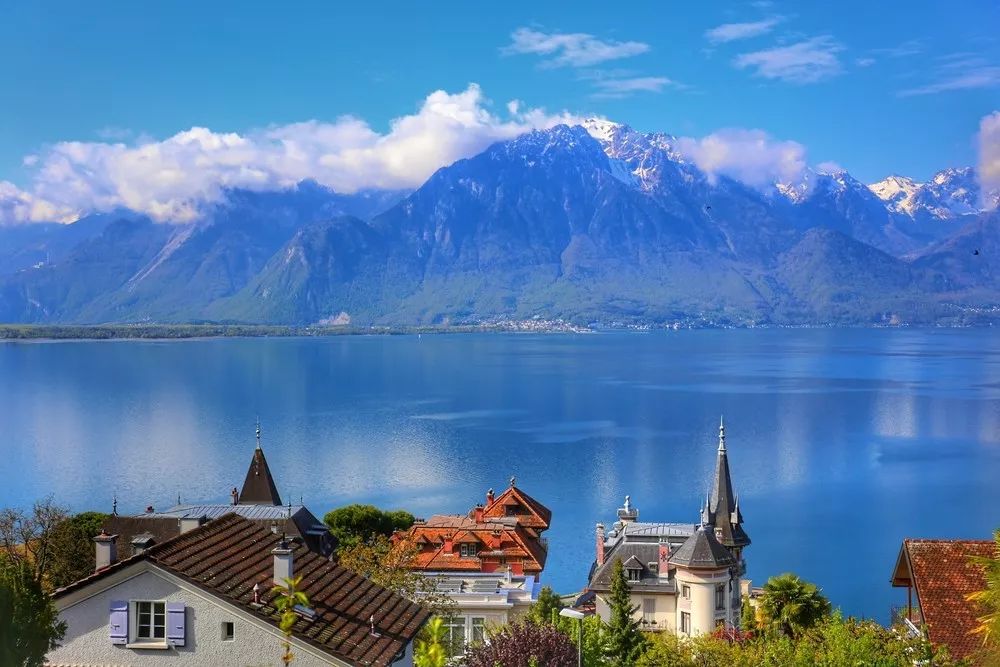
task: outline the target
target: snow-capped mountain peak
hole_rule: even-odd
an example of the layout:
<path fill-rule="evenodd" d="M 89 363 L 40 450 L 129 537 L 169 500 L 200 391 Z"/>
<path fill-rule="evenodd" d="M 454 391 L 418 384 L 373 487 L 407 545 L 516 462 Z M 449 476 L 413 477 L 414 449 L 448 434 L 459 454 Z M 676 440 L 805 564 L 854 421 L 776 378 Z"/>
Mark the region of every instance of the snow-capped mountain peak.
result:
<path fill-rule="evenodd" d="M 609 143 L 613 142 L 616 132 L 621 128 L 627 126 L 602 118 L 595 118 L 587 118 L 579 124 L 594 138 L 600 142 L 605 143 Z"/>
<path fill-rule="evenodd" d="M 873 193 L 886 203 L 888 209 L 914 218 L 929 217 L 940 220 L 949 220 L 964 215 L 975 213 L 979 208 L 980 189 L 975 170 L 970 167 L 946 169 L 936 173 L 929 182 L 917 182 L 912 179 L 894 175 L 869 186 Z"/>

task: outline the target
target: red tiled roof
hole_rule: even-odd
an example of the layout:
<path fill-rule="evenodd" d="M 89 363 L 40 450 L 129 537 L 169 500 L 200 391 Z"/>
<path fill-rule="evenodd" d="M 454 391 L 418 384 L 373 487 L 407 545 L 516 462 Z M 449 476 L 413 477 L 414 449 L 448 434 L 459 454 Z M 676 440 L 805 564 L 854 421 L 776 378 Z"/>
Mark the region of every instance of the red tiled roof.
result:
<path fill-rule="evenodd" d="M 510 486 L 490 504 L 484 508 L 483 514 L 484 518 L 501 518 L 506 516 L 506 506 L 520 505 L 529 510 L 530 514 L 517 516 L 518 521 L 523 525 L 544 530 L 549 528 L 551 521 L 551 511 L 535 499 L 516 486 Z"/>
<path fill-rule="evenodd" d="M 419 551 L 415 556 L 414 569 L 438 571 L 479 571 L 482 566 L 481 558 L 465 558 L 445 552 L 445 540 L 450 539 L 453 544 L 476 542 L 483 545 L 480 550 L 481 556 L 493 555 L 509 559 L 521 559 L 525 572 L 540 572 L 544 567 L 547 554 L 539 539 L 516 522 L 499 522 L 494 520 L 479 522 L 466 517 L 451 515 L 434 515 L 424 523 L 416 524 L 405 533 L 396 535 L 396 541 L 412 540 L 418 544 L 430 544 L 433 548 Z"/>
<path fill-rule="evenodd" d="M 995 541 L 979 540 L 936 540 L 906 539 L 903 548 L 929 638 L 932 643 L 946 645 L 955 659 L 968 657 L 982 647 L 982 638 L 970 633 L 977 624 L 976 618 L 982 613 L 966 597 L 971 593 L 984 589 L 986 585 L 983 569 L 969 561 L 972 556 L 993 557 L 998 555 Z M 897 585 L 907 585 L 896 576 L 893 583 Z"/>
<path fill-rule="evenodd" d="M 316 615 L 313 619 L 300 618 L 292 630 L 296 637 L 350 664 L 388 666 L 414 637 L 430 615 L 423 607 L 383 588 L 311 551 L 302 543 L 293 543 L 295 575 L 303 578 L 302 586 Z M 230 514 L 154 547 L 142 554 L 128 558 L 55 592 L 56 598 L 83 587 L 133 563 L 147 560 L 228 602 L 240 606 L 277 627 L 278 613 L 270 604 L 273 570 L 272 550 L 281 539 L 266 526 L 234 514 Z M 254 583 L 261 583 L 263 608 L 251 606 Z M 374 615 L 377 636 L 372 635 L 369 619 Z"/>

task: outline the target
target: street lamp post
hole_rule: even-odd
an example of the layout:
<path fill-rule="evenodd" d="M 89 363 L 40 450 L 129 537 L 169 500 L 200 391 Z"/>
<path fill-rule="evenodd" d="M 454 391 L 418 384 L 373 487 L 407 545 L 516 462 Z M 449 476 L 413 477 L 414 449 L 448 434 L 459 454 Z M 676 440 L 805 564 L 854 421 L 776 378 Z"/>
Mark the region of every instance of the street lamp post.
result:
<path fill-rule="evenodd" d="M 578 620 L 578 667 L 583 667 L 583 659 L 582 655 L 583 651 L 583 619 L 585 618 L 585 614 L 576 610 L 564 608 L 559 611 L 559 615 L 568 618 L 574 618 Z"/>

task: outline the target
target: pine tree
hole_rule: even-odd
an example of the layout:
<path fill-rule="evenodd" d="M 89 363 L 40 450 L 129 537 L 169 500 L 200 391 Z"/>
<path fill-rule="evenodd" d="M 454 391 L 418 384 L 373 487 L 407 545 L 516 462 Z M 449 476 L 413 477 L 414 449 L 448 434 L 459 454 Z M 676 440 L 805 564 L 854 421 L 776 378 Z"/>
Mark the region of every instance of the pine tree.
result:
<path fill-rule="evenodd" d="M 647 640 L 639 628 L 640 622 L 633 617 L 639 606 L 632 606 L 629 586 L 622 563 L 619 559 L 612 567 L 610 594 L 608 600 L 610 608 L 610 620 L 608 624 L 608 659 L 613 667 L 632 667 L 646 648 Z"/>
<path fill-rule="evenodd" d="M 558 612 L 564 607 L 559 596 L 548 586 L 544 586 L 539 593 L 537 601 L 531 605 L 528 614 L 528 619 L 533 622 L 540 625 L 556 623 L 558 618 Z"/>

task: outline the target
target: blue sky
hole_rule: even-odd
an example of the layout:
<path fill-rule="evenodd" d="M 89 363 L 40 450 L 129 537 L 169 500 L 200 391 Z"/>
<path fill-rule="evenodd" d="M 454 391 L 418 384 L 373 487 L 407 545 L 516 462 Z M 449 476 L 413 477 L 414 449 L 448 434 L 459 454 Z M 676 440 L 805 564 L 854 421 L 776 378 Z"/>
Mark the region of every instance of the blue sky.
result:
<path fill-rule="evenodd" d="M 168 138 L 193 127 L 240 135 L 310 120 L 334 124 L 348 114 L 379 136 L 391 134 L 391 120 L 416 115 L 434 90 L 457 96 L 477 84 L 472 111 L 495 115 L 493 122 L 511 122 L 508 101 L 520 100 L 519 113 L 599 115 L 644 129 L 700 138 L 724 128 L 761 129 L 775 139 L 801 143 L 811 164 L 835 161 L 866 182 L 897 172 L 924 179 L 943 167 L 976 164 L 979 121 L 1000 107 L 1000 3 L 982 2 L 697 3 L 473 2 L 319 3 L 19 3 L 5 8 L 0 26 L 0 87 L 6 99 L 0 107 L 0 180 L 37 198 L 59 187 L 60 165 L 70 158 L 75 176 L 88 169 L 115 169 L 96 145 L 119 142 L 130 146 Z M 87 142 L 86 154 L 55 150 L 70 141 Z M 480 145 L 471 141 L 454 149 L 459 155 Z M 111 175 L 96 189 L 119 187 Z M 522 116 L 517 122 L 534 126 L 539 122 Z"/>

